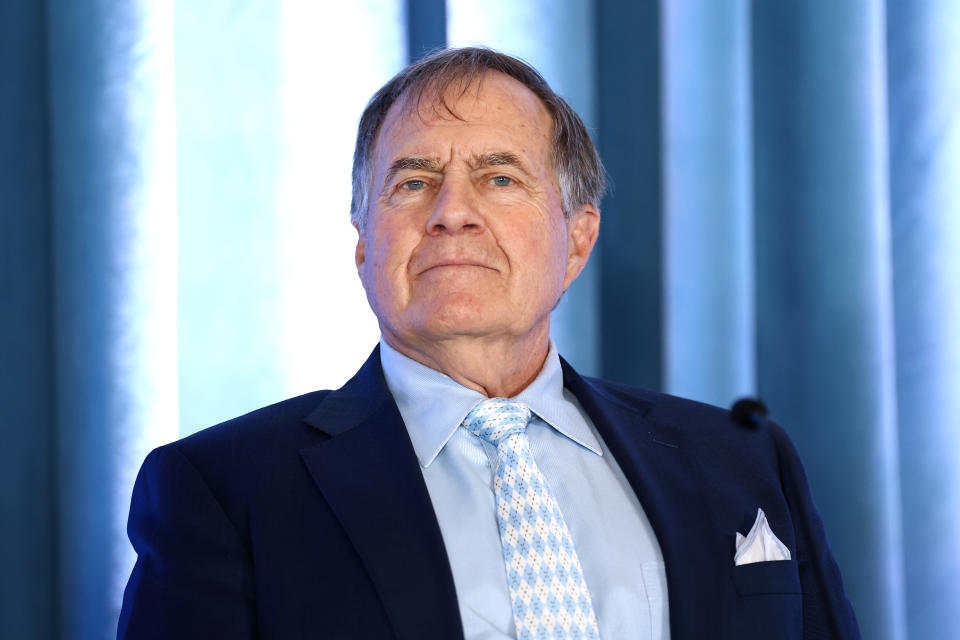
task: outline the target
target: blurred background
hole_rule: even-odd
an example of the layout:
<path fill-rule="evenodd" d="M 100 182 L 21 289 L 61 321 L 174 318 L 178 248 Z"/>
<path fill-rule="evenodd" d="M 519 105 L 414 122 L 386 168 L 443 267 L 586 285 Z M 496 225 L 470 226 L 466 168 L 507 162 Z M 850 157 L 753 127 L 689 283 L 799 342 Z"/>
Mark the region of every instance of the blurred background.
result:
<path fill-rule="evenodd" d="M 356 121 L 369 95 L 409 61 L 437 46 L 482 43 L 533 63 L 589 123 L 610 172 L 614 190 L 604 203 L 600 242 L 589 267 L 555 313 L 554 340 L 581 371 L 728 406 L 741 395 L 759 395 L 798 445 L 865 638 L 889 640 L 960 638 L 960 109 L 960 2 L 665 0 L 370 0 L 332 3 L 315 0 L 36 0 L 0 0 L 0 426 L 0 638 L 105 638 L 114 636 L 122 591 L 134 559 L 124 531 L 133 478 L 150 448 L 268 403 L 316 388 L 337 388 L 360 366 L 379 336 L 354 270 L 349 175 Z"/>

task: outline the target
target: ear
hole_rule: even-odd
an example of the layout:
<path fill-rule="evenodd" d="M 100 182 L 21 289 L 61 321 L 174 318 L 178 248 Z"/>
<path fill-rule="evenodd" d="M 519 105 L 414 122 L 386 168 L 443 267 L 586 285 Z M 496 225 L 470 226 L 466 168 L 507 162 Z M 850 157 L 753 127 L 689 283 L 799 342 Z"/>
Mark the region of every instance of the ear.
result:
<path fill-rule="evenodd" d="M 358 238 L 355 253 L 355 263 L 359 273 L 365 262 L 365 236 L 363 232 L 355 223 L 354 226 L 358 234 Z"/>
<path fill-rule="evenodd" d="M 567 222 L 568 242 L 566 270 L 563 289 L 566 290 L 579 275 L 585 266 L 596 242 L 599 231 L 600 215 L 598 209 L 594 205 L 586 204 L 574 211 Z"/>

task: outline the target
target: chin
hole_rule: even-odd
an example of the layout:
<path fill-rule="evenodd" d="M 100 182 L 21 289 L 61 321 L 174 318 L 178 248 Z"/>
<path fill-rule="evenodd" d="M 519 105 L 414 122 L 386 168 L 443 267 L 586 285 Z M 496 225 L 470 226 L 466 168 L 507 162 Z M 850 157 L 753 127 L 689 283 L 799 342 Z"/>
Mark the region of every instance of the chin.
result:
<path fill-rule="evenodd" d="M 489 305 L 482 306 L 474 304 L 453 304 L 431 305 L 423 309 L 419 324 L 423 332 L 438 337 L 464 335 L 482 335 L 493 331 L 497 325 L 503 324 L 496 321 L 496 314 L 491 313 Z"/>

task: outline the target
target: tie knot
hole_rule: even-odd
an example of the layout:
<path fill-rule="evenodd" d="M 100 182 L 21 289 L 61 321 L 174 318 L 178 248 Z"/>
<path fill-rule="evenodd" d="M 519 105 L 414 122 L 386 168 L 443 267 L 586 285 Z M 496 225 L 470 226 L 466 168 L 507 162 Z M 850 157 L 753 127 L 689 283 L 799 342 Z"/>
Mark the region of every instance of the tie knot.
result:
<path fill-rule="evenodd" d="M 467 429 L 496 446 L 502 441 L 511 435 L 524 433 L 526 426 L 530 419 L 531 413 L 530 409 L 523 403 L 502 398 L 491 398 L 480 403 L 467 415 L 462 424 Z"/>

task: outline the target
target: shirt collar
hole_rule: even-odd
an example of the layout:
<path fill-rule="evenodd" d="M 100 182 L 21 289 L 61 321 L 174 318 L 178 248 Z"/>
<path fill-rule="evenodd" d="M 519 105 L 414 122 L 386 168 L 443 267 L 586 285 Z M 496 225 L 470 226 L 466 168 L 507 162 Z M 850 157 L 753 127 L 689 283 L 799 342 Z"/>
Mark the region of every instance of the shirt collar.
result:
<path fill-rule="evenodd" d="M 487 396 L 461 385 L 448 376 L 411 359 L 391 348 L 382 337 L 380 343 L 380 356 L 385 379 L 405 423 L 420 465 L 425 468 L 430 465 L 456 431 L 468 413 Z M 537 377 L 515 399 L 524 403 L 535 414 L 561 434 L 598 455 L 602 455 L 599 441 L 586 423 L 568 391 L 563 389 L 563 374 L 557 349 L 551 340 L 545 363 Z"/>

